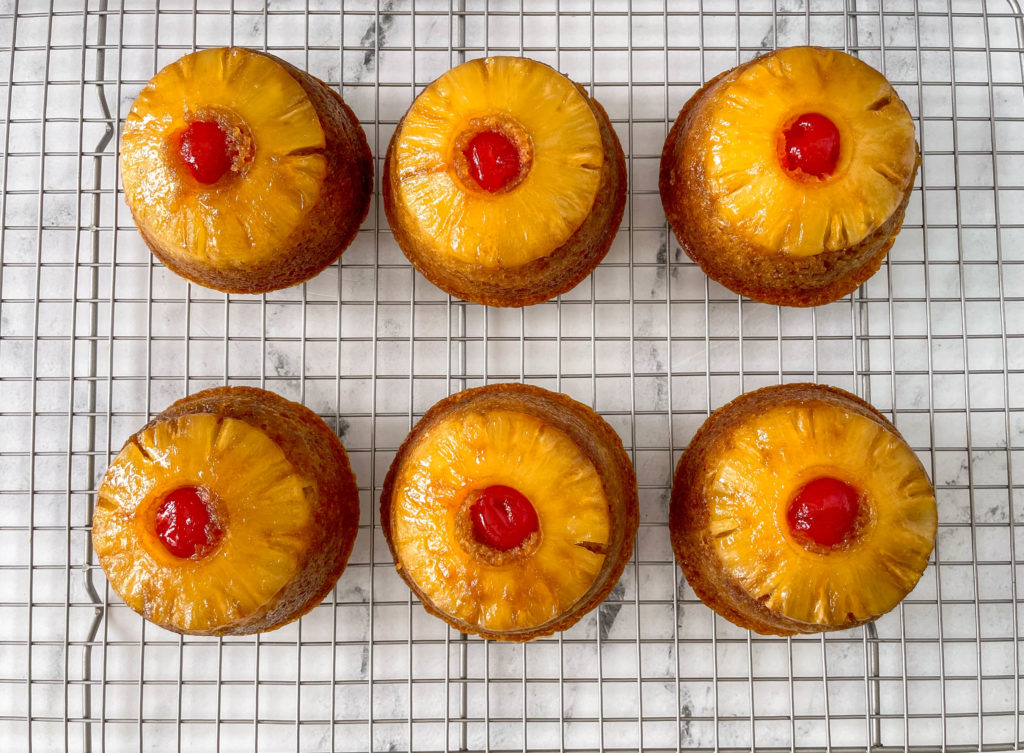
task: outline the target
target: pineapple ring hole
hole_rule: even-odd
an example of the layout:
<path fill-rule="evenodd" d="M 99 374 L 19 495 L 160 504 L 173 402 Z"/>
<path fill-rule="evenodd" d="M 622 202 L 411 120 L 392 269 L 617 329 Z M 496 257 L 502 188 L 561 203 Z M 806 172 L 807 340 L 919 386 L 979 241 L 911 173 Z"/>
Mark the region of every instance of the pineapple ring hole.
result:
<path fill-rule="evenodd" d="M 489 486 L 470 491 L 457 511 L 454 519 L 455 537 L 460 547 L 474 559 L 496 567 L 506 566 L 531 558 L 541 545 L 542 534 L 535 510 L 526 498 L 514 489 L 501 486 Z M 505 488 L 521 497 L 533 515 L 532 525 L 530 520 L 524 521 L 529 525 L 523 526 L 523 510 L 512 510 L 509 517 L 516 517 L 510 528 L 520 528 L 516 537 L 517 531 L 511 530 L 505 535 L 481 536 L 480 513 L 491 512 L 491 525 L 501 525 L 500 521 L 495 521 L 493 516 L 495 512 L 496 499 L 505 496 Z M 490 545 L 486 540 L 496 544 L 512 544 L 515 538 L 519 538 L 519 542 L 505 549 Z"/>
<path fill-rule="evenodd" d="M 809 551 L 826 552 L 842 549 L 858 538 L 868 525 L 870 517 L 870 507 L 866 502 L 864 492 L 844 481 L 831 476 L 818 476 L 800 487 L 786 508 L 786 518 L 790 532 L 794 539 Z"/>
<path fill-rule="evenodd" d="M 224 108 L 208 107 L 199 109 L 186 116 L 186 126 L 172 135 L 171 146 L 178 159 L 178 169 L 187 174 L 196 182 L 205 186 L 220 184 L 227 178 L 243 176 L 255 155 L 255 145 L 252 133 L 245 121 L 235 113 Z"/>
<path fill-rule="evenodd" d="M 814 112 L 808 112 L 793 117 L 780 131 L 778 139 L 778 153 L 783 169 L 792 177 L 805 180 L 809 179 L 826 180 L 834 174 L 838 165 L 841 153 L 841 134 L 834 121 L 822 114 Z"/>
<path fill-rule="evenodd" d="M 519 545 L 531 534 L 539 529 L 539 523 L 535 509 L 528 499 L 516 489 L 496 484 L 480 491 L 470 508 L 470 515 L 473 526 L 474 537 L 480 542 L 491 547 L 505 551 L 512 549 Z"/>
<path fill-rule="evenodd" d="M 528 176 L 534 157 L 534 147 L 528 132 L 516 119 L 503 114 L 497 114 L 470 119 L 464 130 L 456 136 L 451 145 L 450 164 L 460 185 L 468 192 L 484 196 L 496 196 L 513 191 Z"/>
<path fill-rule="evenodd" d="M 185 484 L 155 495 L 138 508 L 137 518 L 142 540 L 153 555 L 167 562 L 196 561 L 204 559 L 216 549 L 224 538 L 226 526 L 225 516 L 215 494 L 206 486 Z"/>
<path fill-rule="evenodd" d="M 485 131 L 474 136 L 463 153 L 468 162 L 471 175 L 484 190 L 494 193 L 503 188 L 520 174 L 521 168 L 518 149 L 510 140 L 500 133 L 492 131 Z"/>

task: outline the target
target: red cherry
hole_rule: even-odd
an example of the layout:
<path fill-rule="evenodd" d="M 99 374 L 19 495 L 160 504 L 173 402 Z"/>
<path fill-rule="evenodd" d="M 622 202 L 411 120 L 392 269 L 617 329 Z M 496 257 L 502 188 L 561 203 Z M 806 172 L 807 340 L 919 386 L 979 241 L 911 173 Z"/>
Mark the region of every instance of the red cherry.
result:
<path fill-rule="evenodd" d="M 526 497 L 511 487 L 496 485 L 484 489 L 470 507 L 470 514 L 475 538 L 481 543 L 502 551 L 513 549 L 539 528 L 539 522 L 535 509 Z"/>
<path fill-rule="evenodd" d="M 195 487 L 182 487 L 168 494 L 158 508 L 156 515 L 156 532 L 158 537 L 171 554 L 181 558 L 192 558 L 197 552 L 203 554 L 219 541 L 222 531 L 212 516 L 208 505 Z"/>
<path fill-rule="evenodd" d="M 469 172 L 482 189 L 493 193 L 507 186 L 521 172 L 521 166 L 519 150 L 509 138 L 497 132 L 485 131 L 474 136 L 463 153 L 469 164 Z"/>
<path fill-rule="evenodd" d="M 800 116 L 784 131 L 785 149 L 785 164 L 790 172 L 802 172 L 820 179 L 833 173 L 839 160 L 840 150 L 840 135 L 835 123 L 825 116 L 817 113 L 807 113 Z"/>
<path fill-rule="evenodd" d="M 192 121 L 181 135 L 179 150 L 180 156 L 194 178 L 199 182 L 205 184 L 214 184 L 231 168 L 234 154 L 226 134 L 218 123 L 209 121 Z"/>
<path fill-rule="evenodd" d="M 799 538 L 806 538 L 822 547 L 831 547 L 846 541 L 854 531 L 859 513 L 861 493 L 849 484 L 833 477 L 820 477 L 809 482 L 799 491 L 787 510 L 787 520 L 791 530 Z"/>

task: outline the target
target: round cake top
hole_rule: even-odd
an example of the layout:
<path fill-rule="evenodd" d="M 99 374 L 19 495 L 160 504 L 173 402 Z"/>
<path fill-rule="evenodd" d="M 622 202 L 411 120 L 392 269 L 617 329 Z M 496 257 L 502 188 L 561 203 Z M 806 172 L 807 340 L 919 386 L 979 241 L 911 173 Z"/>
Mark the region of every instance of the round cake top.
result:
<path fill-rule="evenodd" d="M 598 470 L 578 445 L 561 429 L 527 413 L 504 409 L 453 411 L 416 438 L 396 469 L 389 515 L 395 562 L 438 610 L 461 622 L 491 632 L 528 630 L 548 623 L 569 611 L 591 588 L 603 567 L 610 540 L 608 503 Z"/>
<path fill-rule="evenodd" d="M 127 116 L 121 142 L 121 171 L 126 200 L 144 237 L 164 251 L 199 264 L 231 269 L 274 258 L 320 196 L 326 172 L 325 135 L 316 110 L 302 86 L 280 62 L 265 54 L 240 48 L 213 48 L 189 54 L 163 68 L 141 92 Z"/>
<path fill-rule="evenodd" d="M 260 429 L 244 421 L 204 412 L 156 421 L 134 436 L 109 466 L 101 484 L 93 520 L 93 545 L 114 589 L 128 605 L 158 625 L 189 632 L 216 631 L 260 612 L 302 568 L 307 543 L 315 538 L 315 484 L 298 472 L 275 441 Z"/>
<path fill-rule="evenodd" d="M 900 206 L 916 171 L 918 155 L 910 113 L 884 75 L 847 53 L 813 47 L 792 47 L 769 53 L 726 74 L 699 104 L 689 137 L 703 149 L 702 171 L 712 207 L 720 222 L 761 249 L 798 256 L 810 256 L 852 247 L 880 228 Z"/>
<path fill-rule="evenodd" d="M 515 268 L 550 254 L 566 242 L 590 214 L 600 183 L 604 154 L 599 123 L 584 93 L 564 75 L 541 63 L 524 58 L 496 57 L 472 60 L 448 71 L 421 92 L 403 119 L 392 143 L 390 171 L 397 181 L 396 196 L 408 232 L 436 256 L 488 268 Z"/>
<path fill-rule="evenodd" d="M 877 419 L 831 400 L 785 399 L 743 417 L 710 445 L 701 487 L 708 513 L 708 536 L 714 556 L 751 599 L 792 620 L 809 625 L 826 626 L 870 620 L 890 610 L 913 588 L 926 566 L 935 540 L 937 514 L 933 488 L 919 460 L 902 438 Z"/>

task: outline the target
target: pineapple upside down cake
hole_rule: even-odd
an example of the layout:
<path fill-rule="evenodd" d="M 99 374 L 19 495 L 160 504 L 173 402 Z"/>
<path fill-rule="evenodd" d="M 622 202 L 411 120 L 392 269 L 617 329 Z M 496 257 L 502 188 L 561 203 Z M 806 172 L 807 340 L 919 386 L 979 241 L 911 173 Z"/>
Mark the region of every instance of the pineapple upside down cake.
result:
<path fill-rule="evenodd" d="M 466 390 L 442 400 L 424 415 L 401 446 L 384 482 L 381 500 L 381 523 L 398 571 L 427 610 L 458 630 L 497 640 L 524 641 L 569 628 L 608 595 L 630 557 L 638 521 L 637 487 L 633 468 L 615 431 L 591 409 L 563 395 L 523 384 L 501 384 Z"/>
<path fill-rule="evenodd" d="M 387 151 L 382 188 L 383 205 L 397 242 L 414 266 L 437 287 L 465 300 L 496 306 L 522 306 L 544 301 L 573 288 L 594 269 L 610 248 L 624 211 L 627 181 L 624 154 L 603 108 L 567 77 L 540 62 L 510 56 L 472 60 L 445 73 L 418 96 L 396 129 Z"/>
<path fill-rule="evenodd" d="M 764 634 L 786 635 L 845 629 L 871 621 L 892 609 L 915 587 L 927 565 L 938 527 L 934 490 L 918 458 L 891 423 L 866 402 L 843 390 L 810 384 L 790 384 L 748 392 L 712 414 L 693 439 L 676 468 L 670 507 L 670 533 L 676 558 L 695 592 L 706 604 L 737 625 Z"/>
<path fill-rule="evenodd" d="M 92 531 L 93 546 L 113 589 L 129 606 L 160 627 L 182 633 L 205 635 L 238 635 L 271 630 L 301 617 L 330 592 L 346 565 L 358 529 L 359 505 L 356 483 L 344 448 L 334 432 L 311 410 L 265 390 L 243 387 L 220 387 L 180 399 L 130 438 L 106 472 L 98 492 Z"/>
<path fill-rule="evenodd" d="M 241 48 L 213 48 L 189 54 L 162 69 L 140 93 L 127 117 L 121 143 L 121 175 L 127 204 L 148 247 L 169 269 L 198 284 L 231 293 L 260 293 L 294 285 L 312 277 L 336 260 L 351 242 L 368 211 L 373 187 L 372 157 L 360 123 L 338 94 L 319 80 L 272 55 Z"/>
<path fill-rule="evenodd" d="M 683 107 L 663 148 L 659 184 L 664 210 L 681 247 L 717 282 L 754 300 L 780 305 L 811 306 L 831 302 L 853 291 L 877 271 L 901 227 L 920 160 L 910 113 L 888 81 L 871 67 L 846 53 L 813 47 L 793 47 L 772 52 L 719 75 L 697 92 Z"/>

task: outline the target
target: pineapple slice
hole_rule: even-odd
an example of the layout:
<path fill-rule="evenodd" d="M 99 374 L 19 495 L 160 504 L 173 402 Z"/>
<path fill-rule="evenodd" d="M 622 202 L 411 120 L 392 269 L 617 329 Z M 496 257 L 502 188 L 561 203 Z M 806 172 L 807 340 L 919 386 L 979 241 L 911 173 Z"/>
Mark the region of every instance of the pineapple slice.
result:
<path fill-rule="evenodd" d="M 608 502 L 598 471 L 567 434 L 533 416 L 507 409 L 453 414 L 429 429 L 414 445 L 397 473 L 390 516 L 394 550 L 400 554 L 398 564 L 438 609 L 459 620 L 493 632 L 535 628 L 567 612 L 589 590 L 602 570 L 610 538 Z M 514 487 L 532 503 L 539 520 L 540 534 L 527 550 L 511 557 L 487 560 L 477 555 L 459 531 L 458 515 L 475 492 L 497 485 Z"/>
<path fill-rule="evenodd" d="M 447 72 L 425 90 L 412 105 L 395 136 L 391 170 L 398 183 L 397 207 L 403 226 L 437 257 L 490 268 L 515 268 L 545 256 L 564 244 L 588 218 L 598 193 L 604 161 L 601 132 L 595 113 L 582 92 L 568 79 L 546 65 L 528 59 L 497 57 L 470 61 Z M 521 172 L 503 191 L 484 190 L 467 172 L 463 153 L 471 135 L 492 132 L 504 134 L 520 153 Z"/>
<path fill-rule="evenodd" d="M 812 47 L 782 49 L 742 68 L 736 79 L 724 82 L 723 95 L 715 98 L 701 118 L 709 145 L 703 165 L 713 211 L 740 234 L 766 250 L 800 257 L 851 248 L 877 230 L 900 206 L 916 172 L 917 152 L 910 112 L 881 73 L 846 53 Z M 789 172 L 783 157 L 785 132 L 794 120 L 810 112 L 825 116 L 839 132 L 839 153 L 833 172 L 820 178 Z"/>
<path fill-rule="evenodd" d="M 928 563 L 938 523 L 933 489 L 917 457 L 903 441 L 876 420 L 825 403 L 810 402 L 798 407 L 782 405 L 756 414 L 734 430 L 723 452 L 718 456 L 706 489 L 712 552 L 747 594 L 770 609 L 809 627 L 868 621 L 892 609 L 914 586 Z M 856 535 L 844 544 L 824 550 L 807 545 L 794 536 L 786 517 L 791 501 L 808 482 L 822 477 L 836 479 L 859 489 L 866 516 Z"/>
<path fill-rule="evenodd" d="M 314 105 L 300 83 L 275 58 L 240 48 L 217 48 L 189 54 L 160 71 L 141 92 L 126 120 L 121 145 L 121 172 L 127 201 L 147 242 L 173 258 L 190 260 L 194 264 L 230 270 L 265 264 L 273 260 L 319 200 L 327 172 L 326 137 Z M 230 172 L 210 185 L 200 182 L 187 171 L 178 150 L 185 129 L 196 122 L 216 122 L 225 132 L 233 152 Z"/>
<path fill-rule="evenodd" d="M 299 571 L 307 559 L 305 551 L 317 531 L 313 482 L 301 476 L 270 436 L 242 420 L 198 412 L 155 423 L 130 440 L 110 466 L 101 485 L 93 521 L 93 546 L 118 595 L 131 607 L 158 625 L 188 632 L 230 632 L 230 627 L 265 610 Z M 223 536 L 210 551 L 188 558 L 175 557 L 158 537 L 156 517 L 162 501 L 173 491 L 191 487 L 204 488 Z"/>

